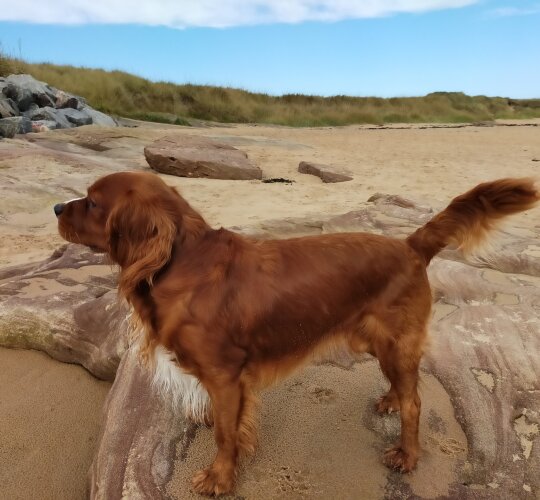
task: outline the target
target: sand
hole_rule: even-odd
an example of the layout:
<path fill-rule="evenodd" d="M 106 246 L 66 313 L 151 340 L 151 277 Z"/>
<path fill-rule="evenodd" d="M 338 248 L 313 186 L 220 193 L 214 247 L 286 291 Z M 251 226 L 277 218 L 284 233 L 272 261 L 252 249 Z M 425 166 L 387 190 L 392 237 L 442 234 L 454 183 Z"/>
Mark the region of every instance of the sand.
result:
<path fill-rule="evenodd" d="M 453 197 L 480 182 L 500 177 L 538 175 L 540 152 L 540 127 L 399 128 L 372 130 L 367 127 L 300 129 L 243 125 L 200 128 L 177 128 L 152 126 L 114 131 L 102 131 L 87 127 L 71 132 L 111 146 L 110 152 L 96 160 L 89 149 L 76 154 L 23 154 L 28 143 L 21 139 L 0 142 L 0 239 L 0 267 L 41 260 L 63 243 L 57 233 L 52 204 L 82 194 L 93 179 L 118 168 L 143 168 L 142 145 L 166 133 L 199 134 L 218 139 L 243 149 L 262 168 L 265 178 L 284 177 L 295 181 L 291 184 L 266 184 L 258 182 L 167 178 L 215 226 L 254 225 L 266 220 L 308 216 L 316 219 L 353 210 L 376 192 L 397 194 L 441 209 Z M 374 362 L 366 362 L 361 381 L 354 372 L 328 366 L 311 368 L 265 395 L 262 418 L 261 449 L 240 474 L 239 493 L 247 498 L 369 498 L 392 494 L 381 480 L 387 473 L 379 461 L 385 445 L 375 431 L 360 430 L 359 422 L 379 418 L 378 425 L 398 426 L 397 416 L 375 417 L 371 404 L 386 386 Z M 101 407 L 110 384 L 96 380 L 80 367 L 57 363 L 41 353 L 0 349 L 0 498 L 84 498 L 87 472 L 97 436 Z M 447 494 L 442 476 L 451 474 L 456 460 L 466 452 L 466 442 L 444 390 L 433 377 L 425 375 L 424 382 L 436 396 L 423 406 L 422 439 L 435 439 L 440 452 L 420 463 L 429 480 L 419 481 L 420 474 L 398 479 L 409 483 L 411 494 L 429 497 Z M 199 430 L 187 456 L 183 456 L 179 447 L 175 471 L 167 492 L 174 498 L 187 498 L 187 482 L 192 472 L 209 461 L 214 449 L 210 430 Z M 303 160 L 324 163 L 352 172 L 354 181 L 325 185 L 317 178 L 297 173 L 298 163 Z M 518 227 L 540 224 L 537 210 L 521 216 Z"/>
<path fill-rule="evenodd" d="M 73 500 L 86 498 L 86 475 L 91 463 L 98 433 L 103 402 L 110 387 L 110 383 L 99 381 L 79 366 L 60 363 L 37 351 L 12 350 L 0 348 L 0 498 L 8 500 L 29 499 Z"/>

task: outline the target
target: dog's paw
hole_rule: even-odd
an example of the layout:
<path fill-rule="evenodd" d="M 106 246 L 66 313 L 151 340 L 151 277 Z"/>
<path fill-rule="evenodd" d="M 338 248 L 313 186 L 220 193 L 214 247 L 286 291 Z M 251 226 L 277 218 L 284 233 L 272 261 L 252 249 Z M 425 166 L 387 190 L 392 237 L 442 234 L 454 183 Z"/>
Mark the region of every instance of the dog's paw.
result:
<path fill-rule="evenodd" d="M 391 413 L 395 411 L 398 412 L 400 411 L 400 406 L 399 401 L 397 397 L 386 394 L 380 398 L 376 404 L 376 411 L 380 414 Z"/>
<path fill-rule="evenodd" d="M 383 463 L 388 467 L 394 470 L 398 471 L 402 473 L 407 473 L 412 471 L 415 467 L 418 460 L 418 456 L 410 454 L 406 452 L 399 446 L 394 447 L 389 449 L 384 453 L 383 458 Z"/>
<path fill-rule="evenodd" d="M 209 467 L 197 472 L 192 479 L 192 486 L 195 492 L 202 495 L 213 496 L 213 495 L 218 496 L 232 492 L 234 487 L 234 475 L 228 475 L 218 472 L 213 467 Z"/>

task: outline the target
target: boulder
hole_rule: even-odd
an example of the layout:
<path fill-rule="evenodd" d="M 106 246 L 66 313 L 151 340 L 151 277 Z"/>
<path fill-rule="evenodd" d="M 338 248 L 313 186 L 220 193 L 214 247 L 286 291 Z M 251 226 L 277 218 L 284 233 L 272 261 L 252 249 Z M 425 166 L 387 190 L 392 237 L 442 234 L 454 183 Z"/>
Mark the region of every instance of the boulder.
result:
<path fill-rule="evenodd" d="M 262 171 L 249 159 L 245 153 L 231 146 L 202 137 L 182 135 L 180 136 L 168 136 L 157 140 L 144 149 L 145 157 L 151 168 L 159 172 L 180 177 L 195 177 L 237 180 L 262 179 Z"/>
<path fill-rule="evenodd" d="M 71 123 L 75 126 L 79 126 L 92 124 L 92 118 L 86 113 L 82 111 L 68 107 L 69 108 L 60 109 L 59 112 L 61 114 Z"/>
<path fill-rule="evenodd" d="M 24 134 L 32 131 L 32 125 L 30 119 L 24 116 L 14 116 L 0 119 L 0 137 L 11 138 L 16 134 Z"/>
<path fill-rule="evenodd" d="M 114 127 L 118 126 L 116 121 L 113 118 L 106 114 L 96 110 L 87 105 L 83 105 L 79 110 L 89 115 L 92 119 L 92 124 L 104 127 Z"/>
<path fill-rule="evenodd" d="M 86 100 L 82 97 L 73 95 L 61 90 L 57 90 L 56 96 L 55 107 L 58 109 L 70 108 L 75 109 L 80 109 L 86 104 Z"/>
<path fill-rule="evenodd" d="M 43 120 L 51 121 L 56 122 L 57 126 L 56 128 L 70 128 L 74 125 L 68 120 L 66 116 L 63 112 L 65 110 L 58 110 L 50 106 L 46 106 L 38 109 L 32 112 L 29 116 L 32 121 Z"/>
<path fill-rule="evenodd" d="M 22 115 L 29 117 L 31 120 L 32 115 L 36 113 L 41 108 L 35 103 L 31 103 L 29 107 L 24 112 L 23 110 Z"/>
<path fill-rule="evenodd" d="M 33 98 L 32 94 L 30 90 L 18 87 L 12 83 L 7 83 L 7 86 L 3 90 L 3 94 L 9 98 L 16 102 L 17 106 L 20 111 L 26 111 L 33 102 Z"/>
<path fill-rule="evenodd" d="M 0 118 L 4 118 L 11 117 L 19 115 L 19 109 L 15 101 L 10 98 L 5 97 L 2 95 L 0 95 Z"/>
<path fill-rule="evenodd" d="M 15 92 L 15 99 L 22 111 L 26 110 L 31 102 L 35 102 L 41 107 L 49 106 L 54 107 L 56 90 L 45 83 L 34 79 L 31 75 L 23 74 L 14 74 L 6 77 L 6 83 L 11 84 L 8 88 L 13 89 L 9 92 Z"/>
<path fill-rule="evenodd" d="M 318 176 L 325 183 L 332 183 L 348 181 L 354 179 L 349 174 L 342 171 L 337 171 L 334 168 L 327 165 L 303 161 L 299 163 L 298 172 Z"/>

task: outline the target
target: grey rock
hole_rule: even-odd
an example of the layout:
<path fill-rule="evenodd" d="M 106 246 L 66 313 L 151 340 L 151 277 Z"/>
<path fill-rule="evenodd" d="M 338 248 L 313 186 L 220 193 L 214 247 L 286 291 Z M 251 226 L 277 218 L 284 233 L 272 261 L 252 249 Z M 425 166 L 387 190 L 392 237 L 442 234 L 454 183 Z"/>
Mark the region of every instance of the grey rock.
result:
<path fill-rule="evenodd" d="M 79 126 L 92 124 L 92 118 L 86 113 L 82 111 L 68 107 L 69 108 L 60 109 L 59 112 L 61 114 L 71 123 L 76 126 Z"/>
<path fill-rule="evenodd" d="M 0 118 L 4 118 L 11 117 L 19 115 L 19 109 L 15 101 L 10 98 L 5 97 L 2 95 L 0 95 Z"/>
<path fill-rule="evenodd" d="M 111 117 L 86 105 L 85 105 L 79 110 L 89 115 L 92 119 L 92 124 L 105 127 L 114 127 L 118 126 L 116 121 Z"/>
<path fill-rule="evenodd" d="M 32 121 L 40 120 L 44 120 L 53 121 L 57 123 L 57 128 L 70 128 L 74 126 L 67 118 L 61 110 L 57 110 L 53 107 L 45 106 L 47 107 L 40 108 L 31 113 L 30 117 Z"/>
<path fill-rule="evenodd" d="M 151 168 L 159 172 L 182 177 L 196 177 L 238 180 L 262 179 L 262 171 L 247 157 L 246 153 L 226 144 L 219 143 L 203 137 L 182 135 L 184 136 L 167 136 L 156 141 L 144 149 L 145 157 Z"/>
<path fill-rule="evenodd" d="M 9 83 L 3 90 L 4 95 L 16 102 L 18 107 L 20 111 L 26 111 L 30 106 L 33 102 L 33 98 L 32 94 L 30 90 L 18 87 L 14 83 Z"/>
<path fill-rule="evenodd" d="M 20 103 L 19 99 L 15 99 L 18 104 L 20 109 L 23 111 L 29 106 L 31 102 L 35 102 L 41 107 L 49 106 L 53 107 L 55 103 L 55 98 L 56 90 L 45 83 L 34 79 L 31 75 L 23 74 L 17 75 L 10 75 L 6 78 L 6 82 L 13 85 L 17 90 L 17 94 L 22 99 L 24 99 L 24 106 Z M 28 101 L 28 95 L 30 95 L 30 101 Z"/>
<path fill-rule="evenodd" d="M 29 117 L 31 120 L 32 115 L 37 112 L 40 108 L 39 107 L 36 103 L 31 103 L 29 107 L 24 111 L 22 113 L 23 115 Z"/>
<path fill-rule="evenodd" d="M 312 175 L 320 177 L 324 183 L 332 183 L 348 181 L 353 179 L 348 173 L 340 171 L 336 171 L 334 168 L 327 165 L 308 162 L 303 161 L 299 163 L 298 172 Z"/>
<path fill-rule="evenodd" d="M 0 137 L 8 138 L 12 138 L 16 134 L 24 134 L 32 131 L 32 127 L 30 119 L 26 117 L 22 116 L 16 116 L 0 119 Z"/>

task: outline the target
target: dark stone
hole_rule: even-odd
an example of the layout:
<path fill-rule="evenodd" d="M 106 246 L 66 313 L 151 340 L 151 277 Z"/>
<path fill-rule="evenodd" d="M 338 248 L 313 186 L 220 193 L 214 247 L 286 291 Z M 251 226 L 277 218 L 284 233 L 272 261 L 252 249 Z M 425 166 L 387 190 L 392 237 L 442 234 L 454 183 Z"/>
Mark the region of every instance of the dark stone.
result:
<path fill-rule="evenodd" d="M 0 119 L 0 137 L 9 138 L 13 138 L 15 134 L 24 134 L 32 131 L 32 126 L 31 122 L 27 117 L 21 116 L 16 116 Z"/>
<path fill-rule="evenodd" d="M 69 122 L 76 126 L 79 126 L 92 124 L 92 118 L 86 113 L 69 107 L 59 110 L 59 113 L 63 115 Z"/>
<path fill-rule="evenodd" d="M 31 92 L 27 89 L 20 88 L 12 83 L 8 83 L 3 92 L 6 96 L 16 102 L 18 107 L 20 111 L 25 111 L 29 108 L 33 101 L 33 97 Z"/>
<path fill-rule="evenodd" d="M 4 118 L 11 117 L 19 115 L 19 110 L 17 105 L 15 101 L 10 98 L 4 98 L 2 94 L 0 97 L 0 118 Z"/>
<path fill-rule="evenodd" d="M 32 115 L 37 112 L 40 108 L 39 107 L 36 103 L 31 103 L 27 110 L 21 113 L 31 119 Z"/>

